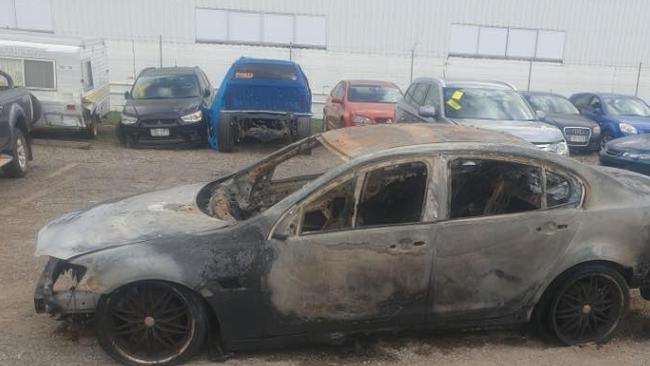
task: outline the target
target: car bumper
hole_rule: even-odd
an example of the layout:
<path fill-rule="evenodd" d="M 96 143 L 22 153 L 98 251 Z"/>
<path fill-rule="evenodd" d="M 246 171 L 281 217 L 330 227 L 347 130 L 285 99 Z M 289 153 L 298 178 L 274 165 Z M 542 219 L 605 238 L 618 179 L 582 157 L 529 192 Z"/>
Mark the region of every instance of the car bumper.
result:
<path fill-rule="evenodd" d="M 205 139 L 207 129 L 206 124 L 204 121 L 191 124 L 179 124 L 169 125 L 149 126 L 138 123 L 131 125 L 119 124 L 119 133 L 121 138 L 130 139 L 133 143 L 153 146 L 157 145 L 192 144 L 200 143 Z M 151 131 L 156 129 L 165 129 L 169 131 L 169 136 L 153 136 Z"/>
<path fill-rule="evenodd" d="M 637 172 L 644 174 L 650 175 L 650 161 L 629 159 L 621 156 L 617 156 L 611 155 L 604 151 L 600 152 L 600 161 L 601 165 L 620 168 Z"/>
<path fill-rule="evenodd" d="M 88 290 L 89 289 L 82 289 L 81 282 L 75 282 L 73 286 L 60 290 L 55 290 L 55 285 L 61 276 L 67 273 L 78 278 L 83 277 L 85 270 L 83 267 L 72 265 L 65 261 L 54 258 L 50 258 L 43 271 L 37 283 L 34 295 L 34 304 L 36 313 L 46 313 L 54 315 L 79 314 L 93 312 L 101 295 Z"/>

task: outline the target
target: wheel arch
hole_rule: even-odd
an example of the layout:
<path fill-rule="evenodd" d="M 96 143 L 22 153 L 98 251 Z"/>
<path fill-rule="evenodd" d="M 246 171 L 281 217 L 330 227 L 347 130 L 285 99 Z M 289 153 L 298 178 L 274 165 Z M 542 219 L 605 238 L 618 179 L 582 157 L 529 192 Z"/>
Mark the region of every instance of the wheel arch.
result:
<path fill-rule="evenodd" d="M 533 306 L 532 308 L 536 307 L 543 299 L 544 295 L 556 284 L 563 279 L 569 274 L 582 267 L 593 265 L 597 265 L 609 267 L 619 273 L 625 280 L 629 287 L 630 286 L 633 278 L 633 272 L 632 268 L 623 265 L 615 261 L 611 260 L 594 259 L 581 262 L 568 267 L 563 270 L 545 285 L 537 294 L 534 300 Z"/>
<path fill-rule="evenodd" d="M 220 321 L 221 317 L 217 314 L 217 310 L 215 309 L 201 292 L 201 291 L 181 281 L 174 279 L 159 277 L 152 277 L 150 278 L 146 278 L 136 279 L 126 282 L 114 287 L 100 295 L 100 298 L 105 297 L 118 290 L 127 286 L 142 282 L 160 282 L 179 287 L 195 295 L 197 299 L 200 299 L 201 304 L 206 311 L 206 314 L 209 320 L 209 332 L 212 339 L 208 339 L 205 341 L 216 341 L 221 342 L 221 325 Z"/>

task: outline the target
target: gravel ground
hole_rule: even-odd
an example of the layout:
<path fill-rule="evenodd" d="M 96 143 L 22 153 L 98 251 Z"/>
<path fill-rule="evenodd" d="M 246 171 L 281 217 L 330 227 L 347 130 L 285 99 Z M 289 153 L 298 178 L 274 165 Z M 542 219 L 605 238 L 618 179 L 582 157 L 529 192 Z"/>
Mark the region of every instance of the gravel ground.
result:
<path fill-rule="evenodd" d="M 32 301 L 33 287 L 46 260 L 33 256 L 37 230 L 48 221 L 63 214 L 107 199 L 194 182 L 207 181 L 245 165 L 273 150 L 273 146 L 245 146 L 235 153 L 224 155 L 207 149 L 191 150 L 129 150 L 121 148 L 113 142 L 109 131 L 102 131 L 102 136 L 87 149 L 45 145 L 34 145 L 35 158 L 27 178 L 14 180 L 0 177 L 0 289 L 0 365 L 100 365 L 113 363 L 98 346 L 90 329 L 73 329 L 44 315 L 34 314 Z M 621 326 L 621 330 L 612 341 L 604 345 L 591 345 L 580 347 L 556 347 L 542 342 L 525 330 L 433 334 L 426 335 L 382 336 L 368 340 L 363 352 L 346 353 L 339 349 L 323 347 L 236 354 L 225 365 L 429 365 L 433 364 L 446 365 L 573 365 L 650 364 L 650 327 L 647 319 L 650 314 L 650 306 L 633 292 L 631 311 Z M 193 360 L 192 365 L 211 364 L 203 353 Z M 597 160 L 592 156 L 579 158 L 592 163 Z M 297 168 L 312 166 L 305 160 Z"/>

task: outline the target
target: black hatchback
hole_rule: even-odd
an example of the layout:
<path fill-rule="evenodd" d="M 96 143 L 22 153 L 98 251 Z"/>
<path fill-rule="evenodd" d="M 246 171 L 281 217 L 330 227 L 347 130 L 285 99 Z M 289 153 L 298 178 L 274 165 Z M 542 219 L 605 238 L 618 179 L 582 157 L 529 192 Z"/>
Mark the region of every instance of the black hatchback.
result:
<path fill-rule="evenodd" d="M 125 92 L 125 104 L 117 130 L 118 139 L 129 148 L 138 144 L 149 145 L 162 145 L 183 143 L 192 144 L 199 144 L 207 141 L 207 130 L 209 114 L 208 110 L 211 104 L 214 90 L 204 72 L 199 67 L 171 67 L 167 68 L 147 68 L 140 73 L 130 91 Z"/>

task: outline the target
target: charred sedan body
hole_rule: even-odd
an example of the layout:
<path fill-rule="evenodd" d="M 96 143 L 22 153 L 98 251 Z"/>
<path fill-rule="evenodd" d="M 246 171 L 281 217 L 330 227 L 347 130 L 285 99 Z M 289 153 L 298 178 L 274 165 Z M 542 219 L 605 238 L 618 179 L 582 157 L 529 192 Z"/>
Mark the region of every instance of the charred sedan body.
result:
<path fill-rule="evenodd" d="M 543 115 L 542 120 L 547 123 L 554 125 L 562 131 L 569 147 L 571 151 L 587 151 L 591 152 L 600 150 L 600 126 L 588 118 L 581 115 L 579 110 L 574 106 L 570 100 L 560 95 L 556 94 L 540 92 L 521 92 L 524 97 L 538 113 Z"/>
<path fill-rule="evenodd" d="M 125 92 L 125 105 L 116 132 L 120 141 L 129 148 L 137 144 L 152 145 L 165 145 L 182 143 L 197 144 L 207 141 L 207 121 L 209 116 L 208 109 L 212 101 L 212 87 L 202 70 L 197 67 L 172 67 L 168 68 L 148 68 L 141 72 L 130 91 Z"/>
<path fill-rule="evenodd" d="M 470 127 L 423 124 L 400 124 L 341 129 L 309 137 L 284 148 L 245 169 L 211 183 L 186 186 L 105 203 L 55 219 L 40 231 L 36 254 L 51 257 L 34 292 L 36 311 L 62 315 L 94 313 L 100 345 L 116 359 L 129 364 L 180 362 L 193 355 L 208 336 L 218 334 L 223 349 L 236 350 L 294 340 L 321 339 L 359 332 L 448 327 L 477 327 L 521 324 L 531 320 L 566 344 L 606 340 L 616 328 L 628 304 L 628 288 L 641 287 L 644 295 L 648 294 L 650 261 L 649 201 L 650 179 L 633 173 L 590 166 L 539 149 L 509 134 Z M 296 164 L 313 170 L 295 177 Z M 616 225 L 601 225 L 610 215 Z M 334 164 L 329 168 L 315 163 L 321 160 Z"/>

